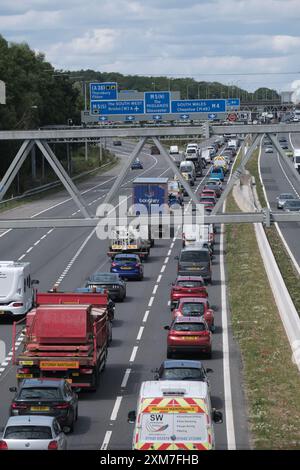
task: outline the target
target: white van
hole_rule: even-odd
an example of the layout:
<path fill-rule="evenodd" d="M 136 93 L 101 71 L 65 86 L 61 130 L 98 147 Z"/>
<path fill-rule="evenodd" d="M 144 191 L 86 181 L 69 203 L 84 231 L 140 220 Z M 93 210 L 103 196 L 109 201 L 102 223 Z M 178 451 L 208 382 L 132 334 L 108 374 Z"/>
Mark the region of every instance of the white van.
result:
<path fill-rule="evenodd" d="M 179 149 L 177 145 L 172 145 L 171 147 L 170 145 L 169 153 L 170 155 L 179 154 Z"/>
<path fill-rule="evenodd" d="M 38 281 L 31 281 L 30 262 L 0 261 L 0 315 L 10 314 L 13 315 L 23 315 L 29 311 L 32 307 L 34 298 L 34 291 L 32 285 Z"/>
<path fill-rule="evenodd" d="M 193 162 L 184 160 L 184 161 L 181 162 L 180 165 L 179 169 L 182 174 L 186 173 L 191 174 L 192 178 L 192 183 L 193 185 L 196 179 L 196 172 L 195 167 Z"/>
<path fill-rule="evenodd" d="M 194 381 L 167 381 L 150 381 L 142 382 L 137 403 L 137 410 L 129 412 L 127 421 L 136 423 L 133 435 L 132 450 L 211 450 L 215 448 L 215 440 L 213 422 L 222 422 L 222 413 L 212 409 L 208 386 L 206 382 Z"/>
<path fill-rule="evenodd" d="M 211 247 L 212 247 L 214 241 L 213 230 L 213 224 L 184 224 L 182 228 L 182 245 L 183 247 L 191 245 L 195 243 L 200 242 L 204 243 Z"/>

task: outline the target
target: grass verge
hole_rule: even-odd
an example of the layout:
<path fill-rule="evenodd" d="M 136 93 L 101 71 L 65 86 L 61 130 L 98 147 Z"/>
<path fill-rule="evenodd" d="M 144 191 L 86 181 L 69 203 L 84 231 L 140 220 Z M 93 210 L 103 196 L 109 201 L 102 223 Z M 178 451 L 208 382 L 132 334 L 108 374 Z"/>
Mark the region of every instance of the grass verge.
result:
<path fill-rule="evenodd" d="M 273 253 L 285 283 L 298 314 L 300 313 L 300 278 L 284 246 L 276 228 L 273 224 L 270 228 L 264 228 Z M 258 166 L 258 158 L 259 152 L 257 149 L 252 157 L 247 167 L 249 171 L 255 178 L 258 197 L 262 207 L 266 207 L 267 205 L 259 175 Z"/>
<path fill-rule="evenodd" d="M 226 225 L 226 263 L 227 269 L 229 301 L 234 335 L 239 344 L 242 356 L 245 391 L 247 397 L 249 412 L 249 421 L 253 448 L 258 449 L 297 449 L 300 445 L 300 378 L 296 366 L 291 363 L 291 350 L 267 279 L 257 243 L 253 225 L 246 224 Z M 239 211 L 232 195 L 227 198 L 227 212 L 234 212 Z"/>

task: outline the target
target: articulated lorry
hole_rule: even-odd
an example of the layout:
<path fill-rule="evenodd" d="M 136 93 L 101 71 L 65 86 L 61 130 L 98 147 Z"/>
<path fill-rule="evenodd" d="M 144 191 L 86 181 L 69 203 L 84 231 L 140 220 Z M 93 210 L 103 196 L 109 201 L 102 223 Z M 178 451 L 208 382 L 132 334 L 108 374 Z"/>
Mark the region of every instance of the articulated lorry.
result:
<path fill-rule="evenodd" d="M 65 378 L 74 388 L 96 390 L 98 384 L 100 372 L 105 368 L 109 335 L 109 320 L 107 308 L 108 300 L 108 293 L 71 293 L 49 292 L 36 294 L 35 307 L 27 314 L 23 349 L 14 360 L 17 367 L 17 379 L 46 377 L 51 378 Z M 13 346 L 15 343 L 15 323 L 13 336 Z"/>

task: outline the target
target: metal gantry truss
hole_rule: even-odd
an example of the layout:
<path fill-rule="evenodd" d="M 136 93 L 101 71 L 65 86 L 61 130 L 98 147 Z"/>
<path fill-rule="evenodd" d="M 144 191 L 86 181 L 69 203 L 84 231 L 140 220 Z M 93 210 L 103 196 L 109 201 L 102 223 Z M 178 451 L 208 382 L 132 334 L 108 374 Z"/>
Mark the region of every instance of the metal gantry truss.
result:
<path fill-rule="evenodd" d="M 0 228 L 70 227 L 95 227 L 102 218 L 91 215 L 78 189 L 53 152 L 48 143 L 49 140 L 62 139 L 72 139 L 81 141 L 87 138 L 100 139 L 106 137 L 133 137 L 139 139 L 117 178 L 104 199 L 103 203 L 109 203 L 124 180 L 132 163 L 140 154 L 147 140 L 151 139 L 160 151 L 160 158 L 164 159 L 191 199 L 193 208 L 199 203 L 196 196 L 161 143 L 159 138 L 167 135 L 171 138 L 175 136 L 197 136 L 222 135 L 228 133 L 240 135 L 253 134 L 252 143 L 244 156 L 243 154 L 239 166 L 232 176 L 211 215 L 204 215 L 204 223 L 264 223 L 268 225 L 272 222 L 300 222 L 300 213 L 276 213 L 264 208 L 261 212 L 246 213 L 222 214 L 218 213 L 234 184 L 244 171 L 247 163 L 258 146 L 262 136 L 267 134 L 278 152 L 281 159 L 285 161 L 294 175 L 300 188 L 300 176 L 278 142 L 275 134 L 284 132 L 293 133 L 300 132 L 300 124 L 258 125 L 251 125 L 211 126 L 207 123 L 203 126 L 142 128 L 72 129 L 21 131 L 0 131 L 0 140 L 23 140 L 20 148 L 0 183 L 0 201 L 2 200 L 8 189 L 35 144 L 50 165 L 80 211 L 82 218 L 40 219 L 0 219 Z M 128 223 L 129 218 L 117 221 L 120 225 Z M 166 223 L 170 223 L 169 216 Z"/>

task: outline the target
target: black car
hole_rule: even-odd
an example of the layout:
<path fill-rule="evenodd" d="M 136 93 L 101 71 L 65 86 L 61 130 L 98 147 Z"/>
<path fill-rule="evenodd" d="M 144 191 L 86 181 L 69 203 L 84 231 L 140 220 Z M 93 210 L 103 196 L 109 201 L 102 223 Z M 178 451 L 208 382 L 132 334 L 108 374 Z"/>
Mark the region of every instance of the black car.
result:
<path fill-rule="evenodd" d="M 288 144 L 283 142 L 283 143 L 280 144 L 282 149 L 289 149 L 289 148 Z"/>
<path fill-rule="evenodd" d="M 52 416 L 56 418 L 64 432 L 73 432 L 74 424 L 78 417 L 78 396 L 65 379 L 34 378 L 22 380 L 18 389 L 12 386 L 9 390 L 16 393 L 14 398 L 10 406 L 10 416 L 31 415 L 37 415 Z"/>
<path fill-rule="evenodd" d="M 206 382 L 209 386 L 209 381 L 206 373 L 213 372 L 212 369 L 204 367 L 201 361 L 193 360 L 172 360 L 166 360 L 161 364 L 160 368 L 153 371 L 155 373 L 154 380 L 178 380 L 199 381 Z"/>
<path fill-rule="evenodd" d="M 152 147 L 151 145 L 150 151 L 151 155 L 161 154 L 160 153 L 160 151 L 157 146 L 153 145 Z"/>
<path fill-rule="evenodd" d="M 288 142 L 286 141 L 288 140 L 284 137 L 280 137 L 279 140 L 279 142 L 284 143 Z"/>
<path fill-rule="evenodd" d="M 126 283 L 120 278 L 118 274 L 114 273 L 101 272 L 97 272 L 88 278 L 86 282 L 86 287 L 96 287 L 94 288 L 101 287 L 107 289 L 109 293 L 110 298 L 113 300 L 117 300 L 122 302 L 126 296 Z"/>
<path fill-rule="evenodd" d="M 115 140 L 114 142 L 113 140 L 113 145 L 116 146 L 121 146 L 122 144 L 123 143 L 119 140 Z"/>

